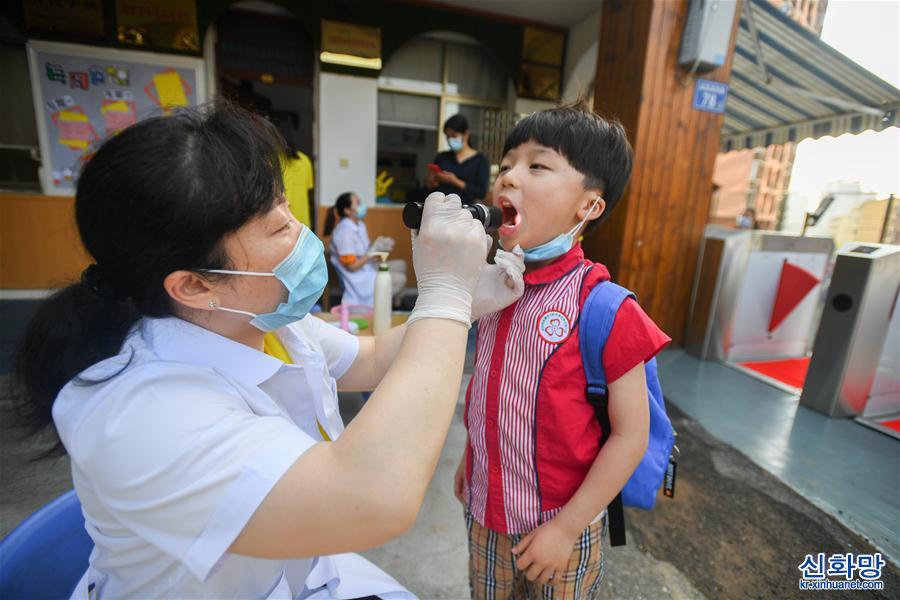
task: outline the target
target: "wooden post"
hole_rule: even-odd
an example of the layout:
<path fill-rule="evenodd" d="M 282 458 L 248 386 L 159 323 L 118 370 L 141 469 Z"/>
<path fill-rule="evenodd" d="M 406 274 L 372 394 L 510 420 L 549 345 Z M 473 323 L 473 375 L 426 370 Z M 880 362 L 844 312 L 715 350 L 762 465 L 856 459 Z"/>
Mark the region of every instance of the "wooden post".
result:
<path fill-rule="evenodd" d="M 683 341 L 694 275 L 713 190 L 712 177 L 724 115 L 692 109 L 695 79 L 676 64 L 688 8 L 688 0 L 603 0 L 595 90 L 595 108 L 600 114 L 621 120 L 635 149 L 634 169 L 627 190 L 607 221 L 583 243 L 588 257 L 607 265 L 615 281 L 634 291 L 647 313 L 680 345 Z M 728 83 L 741 6 L 737 6 L 726 65 L 698 77 Z"/>

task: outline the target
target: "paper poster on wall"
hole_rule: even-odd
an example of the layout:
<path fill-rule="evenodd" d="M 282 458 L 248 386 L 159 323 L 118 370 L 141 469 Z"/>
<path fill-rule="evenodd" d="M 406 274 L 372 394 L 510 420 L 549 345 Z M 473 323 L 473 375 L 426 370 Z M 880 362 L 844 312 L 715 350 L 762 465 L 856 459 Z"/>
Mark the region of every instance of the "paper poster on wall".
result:
<path fill-rule="evenodd" d="M 151 83 L 144 88 L 146 94 L 159 106 L 166 110 L 173 108 L 188 106 L 188 97 L 192 94 L 192 89 L 189 83 L 183 79 L 175 69 L 165 69 L 155 74 Z"/>
<path fill-rule="evenodd" d="M 83 153 L 90 145 L 96 142 L 99 138 L 91 125 L 88 115 L 78 106 L 51 113 L 51 120 L 57 128 L 58 135 L 57 140 L 59 144 L 65 146 L 74 151 Z"/>
<path fill-rule="evenodd" d="M 70 44 L 33 41 L 28 44 L 29 65 L 42 155 L 41 182 L 44 193 L 62 195 L 73 194 L 81 167 L 102 141 L 145 118 L 169 114 L 178 108 L 196 105 L 205 101 L 205 78 L 202 59 Z"/>
<path fill-rule="evenodd" d="M 101 102 L 101 111 L 105 120 L 105 131 L 107 136 L 114 135 L 137 121 L 137 115 L 134 101 L 118 100 L 112 100 L 105 98 Z"/>

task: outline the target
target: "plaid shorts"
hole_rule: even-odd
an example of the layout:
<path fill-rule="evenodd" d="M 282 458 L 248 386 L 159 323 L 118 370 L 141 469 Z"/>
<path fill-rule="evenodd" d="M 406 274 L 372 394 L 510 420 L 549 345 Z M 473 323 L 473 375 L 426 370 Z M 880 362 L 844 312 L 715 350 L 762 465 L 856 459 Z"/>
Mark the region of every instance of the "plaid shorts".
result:
<path fill-rule="evenodd" d="M 548 600 L 589 599 L 594 598 L 604 577 L 604 560 L 601 540 L 605 535 L 606 516 L 589 525 L 581 534 L 575 544 L 565 573 L 557 573 L 555 586 L 543 585 L 527 580 L 524 572 L 516 567 L 512 549 L 524 535 L 520 534 L 509 535 L 496 532 L 482 526 L 466 510 L 466 523 L 468 531 L 470 595 L 476 600 L 539 599 Z"/>

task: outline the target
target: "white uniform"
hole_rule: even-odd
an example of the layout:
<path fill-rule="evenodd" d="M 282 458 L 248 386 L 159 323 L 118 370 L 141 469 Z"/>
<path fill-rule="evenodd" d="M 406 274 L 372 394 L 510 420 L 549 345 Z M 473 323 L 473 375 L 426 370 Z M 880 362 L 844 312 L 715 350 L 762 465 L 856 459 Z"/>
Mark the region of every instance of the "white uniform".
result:
<path fill-rule="evenodd" d="M 321 440 L 317 420 L 333 440 L 344 430 L 338 409 L 335 379 L 345 374 L 358 353 L 358 339 L 309 315 L 301 321 L 278 331 L 278 336 L 296 364 L 290 365 L 178 318 L 142 319 L 126 340 L 120 353 L 85 370 L 81 380 L 106 380 L 91 386 L 72 381 L 62 389 L 53 407 L 54 422 L 71 459 L 73 480 L 86 518 L 86 528 L 95 543 L 88 569 L 72 597 L 133 597 L 233 597 L 254 598 L 351 597 L 372 594 L 403 598 L 403 587 L 354 554 L 298 560 L 269 560 L 231 554 L 228 549 L 280 477 L 310 447 Z M 366 593 L 352 585 L 349 569 L 368 577 Z"/>
<path fill-rule="evenodd" d="M 355 222 L 350 218 L 343 218 L 337 224 L 332 232 L 330 248 L 331 252 L 331 261 L 340 276 L 344 292 L 342 301 L 347 304 L 372 306 L 374 302 L 374 289 L 376 273 L 376 268 L 373 262 L 368 262 L 357 271 L 352 272 L 340 263 L 340 257 L 350 255 L 360 258 L 367 253 L 371 245 L 366 226 L 362 221 Z"/>

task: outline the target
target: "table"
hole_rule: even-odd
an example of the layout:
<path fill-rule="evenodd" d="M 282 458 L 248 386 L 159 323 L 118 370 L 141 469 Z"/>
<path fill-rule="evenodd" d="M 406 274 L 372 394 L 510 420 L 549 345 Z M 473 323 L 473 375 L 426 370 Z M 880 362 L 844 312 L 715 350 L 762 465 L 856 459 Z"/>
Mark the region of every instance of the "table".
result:
<path fill-rule="evenodd" d="M 407 322 L 410 313 L 406 312 L 392 312 L 391 325 L 392 328 L 403 324 Z M 339 321 L 339 318 L 329 313 L 322 312 L 320 313 L 314 313 L 315 316 L 327 322 L 334 322 Z M 370 326 L 364 329 L 360 329 L 357 335 L 366 336 L 373 336 L 371 323 L 373 319 L 368 319 L 370 323 Z"/>

